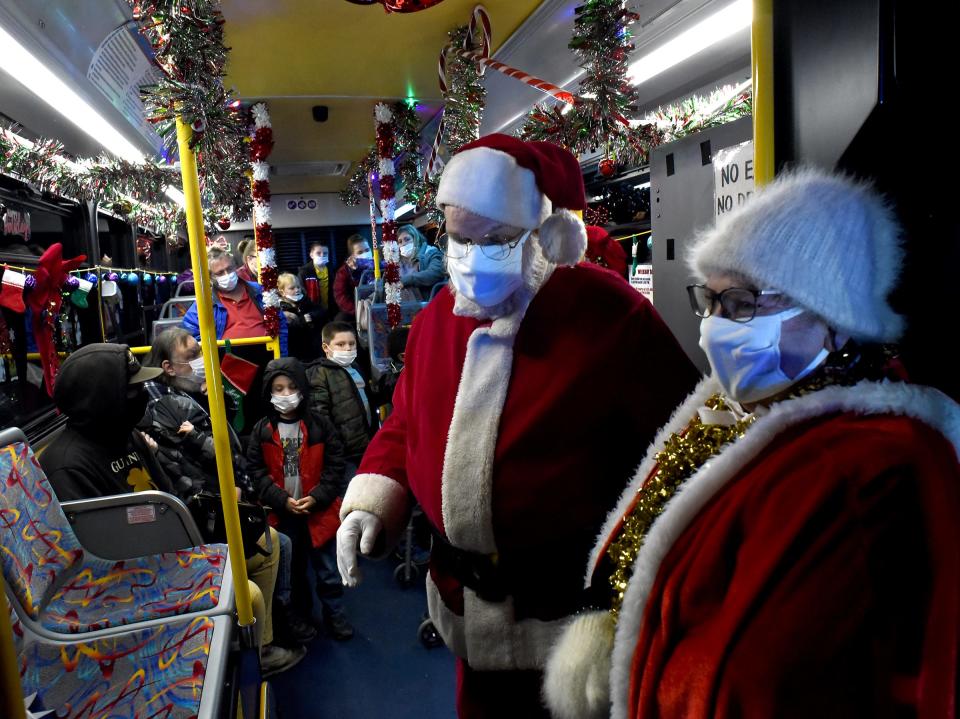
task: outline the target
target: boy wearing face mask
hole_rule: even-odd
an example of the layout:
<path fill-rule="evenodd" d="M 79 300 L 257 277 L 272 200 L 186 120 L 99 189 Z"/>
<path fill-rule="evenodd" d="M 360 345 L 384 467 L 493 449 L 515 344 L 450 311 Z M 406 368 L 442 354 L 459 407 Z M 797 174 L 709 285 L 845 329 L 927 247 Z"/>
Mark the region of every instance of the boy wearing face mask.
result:
<path fill-rule="evenodd" d="M 313 361 L 320 353 L 320 329 L 323 323 L 324 315 L 323 309 L 306 295 L 297 277 L 290 273 L 283 273 L 278 277 L 277 287 L 280 294 L 280 308 L 287 320 L 289 331 L 289 354 L 305 362 Z"/>
<path fill-rule="evenodd" d="M 315 242 L 310 245 L 309 252 L 309 261 L 298 269 L 298 276 L 307 297 L 313 302 L 321 306 L 325 314 L 329 317 L 336 313 L 336 305 L 333 299 L 333 285 L 329 268 L 330 256 L 329 248 L 325 243 Z"/>
<path fill-rule="evenodd" d="M 367 272 L 372 282 L 373 258 L 369 241 L 360 235 L 356 234 L 347 238 L 347 247 L 349 255 L 335 275 L 333 294 L 340 311 L 336 319 L 343 321 L 353 321 L 356 313 L 355 290 Z"/>
<path fill-rule="evenodd" d="M 335 545 L 329 525 L 329 510 L 344 492 L 342 445 L 332 425 L 322 414 L 310 406 L 306 395 L 309 385 L 303 364 L 293 357 L 269 361 L 264 373 L 263 393 L 270 406 L 269 414 L 259 421 L 253 429 L 247 453 L 249 468 L 262 502 L 274 510 L 270 521 L 293 541 L 293 605 L 306 617 L 312 613 L 307 574 L 308 561 L 316 573 L 317 593 L 321 603 L 325 628 L 334 639 L 345 640 L 352 637 L 353 631 L 343 612 L 342 588 L 336 568 Z"/>
<path fill-rule="evenodd" d="M 368 382 L 357 366 L 357 338 L 350 324 L 342 322 L 331 322 L 324 326 L 322 333 L 322 347 L 325 357 L 306 367 L 310 385 L 311 405 L 329 419 L 340 435 L 344 446 L 346 481 L 353 477 L 370 440 L 373 423 L 372 408 L 368 392 Z"/>

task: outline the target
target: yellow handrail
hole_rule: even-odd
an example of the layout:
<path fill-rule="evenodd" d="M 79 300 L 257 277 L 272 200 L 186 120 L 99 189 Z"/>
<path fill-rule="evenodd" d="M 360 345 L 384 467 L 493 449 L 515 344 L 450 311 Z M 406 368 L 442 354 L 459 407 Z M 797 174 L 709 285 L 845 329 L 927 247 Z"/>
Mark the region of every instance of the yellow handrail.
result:
<path fill-rule="evenodd" d="M 280 350 L 279 339 L 266 336 L 261 337 L 241 338 L 229 340 L 232 346 L 243 346 L 264 345 L 265 349 L 273 354 L 274 358 L 280 358 Z M 130 348 L 131 352 L 136 355 L 143 355 L 148 354 L 151 350 L 153 346 L 135 346 Z M 40 360 L 40 353 L 27 353 L 27 360 Z M 225 347 L 227 340 L 217 340 L 218 347 Z M 69 353 L 63 352 L 58 352 L 58 357 L 63 358 L 69 356 Z M 2 356 L 10 360 L 13 356 L 10 353 Z"/>
<path fill-rule="evenodd" d="M 5 586 L 2 574 L 0 574 L 0 716 L 12 719 L 24 719 L 25 715 L 24 701 L 19 676 L 19 667 L 16 656 L 13 639 L 12 627 L 9 619 L 10 615 L 5 592 Z"/>
<path fill-rule="evenodd" d="M 775 174 L 774 139 L 773 54 L 773 0 L 753 0 L 753 15 L 751 31 L 751 58 L 752 72 L 754 155 L 754 170 L 755 186 L 760 186 L 773 181 Z"/>
<path fill-rule="evenodd" d="M 245 562 L 233 471 L 232 454 L 227 425 L 222 383 L 210 382 L 207 387 L 219 479 L 239 623 L 243 627 L 252 627 L 254 620 Z M 176 122 L 189 242 L 195 282 L 201 343 L 209 348 L 216 340 L 213 312 L 212 286 L 209 275 L 195 154 L 189 144 L 192 137 L 192 128 L 178 115 Z M 203 352 L 205 375 L 209 378 L 221 376 L 218 352 Z"/>

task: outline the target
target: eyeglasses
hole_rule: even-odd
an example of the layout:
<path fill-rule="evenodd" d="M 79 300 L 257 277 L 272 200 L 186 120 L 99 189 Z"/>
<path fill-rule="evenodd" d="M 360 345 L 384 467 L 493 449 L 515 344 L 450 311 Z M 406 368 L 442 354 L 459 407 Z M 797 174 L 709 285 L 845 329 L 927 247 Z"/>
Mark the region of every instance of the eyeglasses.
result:
<path fill-rule="evenodd" d="M 456 260 L 463 259 L 474 246 L 478 247 L 483 255 L 489 259 L 497 261 L 505 260 L 519 244 L 525 235 L 525 230 L 512 237 L 492 234 L 483 236 L 479 241 L 468 238 L 464 238 L 455 233 L 445 233 L 438 238 L 438 243 L 442 252 L 447 258 Z"/>
<path fill-rule="evenodd" d="M 715 309 L 719 305 L 725 318 L 742 323 L 748 322 L 756 316 L 759 296 L 778 296 L 783 294 L 776 290 L 757 290 L 734 287 L 728 288 L 718 293 L 701 284 L 688 285 L 687 290 L 692 309 L 696 315 L 702 318 L 706 318 L 716 314 Z"/>

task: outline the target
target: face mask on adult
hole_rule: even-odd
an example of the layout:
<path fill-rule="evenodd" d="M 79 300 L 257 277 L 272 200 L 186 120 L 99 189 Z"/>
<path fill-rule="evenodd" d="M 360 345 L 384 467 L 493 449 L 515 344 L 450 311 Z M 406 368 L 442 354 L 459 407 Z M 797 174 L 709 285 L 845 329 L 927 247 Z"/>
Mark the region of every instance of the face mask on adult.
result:
<path fill-rule="evenodd" d="M 330 359 L 342 367 L 347 367 L 353 364 L 357 357 L 357 350 L 334 350 Z"/>
<path fill-rule="evenodd" d="M 407 259 L 413 258 L 416 254 L 416 246 L 413 241 L 409 241 L 404 243 L 400 244 L 399 249 L 401 256 Z"/>
<path fill-rule="evenodd" d="M 236 271 L 232 271 L 225 275 L 216 277 L 215 280 L 220 290 L 227 292 L 229 292 L 235 289 L 238 283 L 238 277 Z"/>
<path fill-rule="evenodd" d="M 271 394 L 271 403 L 276 410 L 281 413 L 291 412 L 298 407 L 301 401 L 301 396 L 299 392 L 289 395 Z"/>
<path fill-rule="evenodd" d="M 189 362 L 193 375 L 201 380 L 205 379 L 205 368 L 202 355 L 200 356 L 189 361 Z"/>
<path fill-rule="evenodd" d="M 531 232 L 527 231 L 505 259 L 497 260 L 488 258 L 478 246 L 472 246 L 462 258 L 447 257 L 447 267 L 451 281 L 458 292 L 482 307 L 494 307 L 508 298 L 523 285 L 522 264 L 523 248 Z"/>
<path fill-rule="evenodd" d="M 780 339 L 782 323 L 803 313 L 803 308 L 792 308 L 772 315 L 758 315 L 748 322 L 741 323 L 717 316 L 711 316 L 702 320 L 700 328 L 700 345 L 708 357 L 713 374 L 731 399 L 743 403 L 752 403 L 775 395 L 787 389 L 819 366 L 829 353 L 823 348 L 804 369 L 793 378 L 786 376 L 781 367 Z"/>

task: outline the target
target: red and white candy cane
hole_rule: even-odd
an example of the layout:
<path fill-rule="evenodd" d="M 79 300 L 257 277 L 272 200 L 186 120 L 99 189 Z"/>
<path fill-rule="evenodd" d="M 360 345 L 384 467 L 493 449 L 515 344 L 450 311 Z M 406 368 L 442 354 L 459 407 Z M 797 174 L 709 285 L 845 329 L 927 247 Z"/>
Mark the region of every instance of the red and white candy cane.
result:
<path fill-rule="evenodd" d="M 473 9 L 467 35 L 464 42 L 464 51 L 469 50 L 479 44 L 481 56 L 485 58 L 489 57 L 492 41 L 492 25 L 488 14 L 485 8 L 478 4 Z M 426 178 L 433 175 L 445 124 L 443 114 L 440 120 L 428 163 L 425 168 Z M 442 94 L 445 99 L 448 92 L 446 74 L 446 54 L 452 47 L 444 46 L 441 51 L 438 62 L 438 74 L 439 86 Z M 468 59 L 474 59 L 471 55 Z"/>
<path fill-rule="evenodd" d="M 532 76 L 505 64 L 484 56 L 479 51 L 461 50 L 455 54 L 467 59 L 471 59 L 485 67 L 489 67 L 503 74 L 518 80 L 545 93 L 550 95 L 559 100 L 570 105 L 575 104 L 576 98 L 573 94 L 553 84 L 536 77 Z"/>

